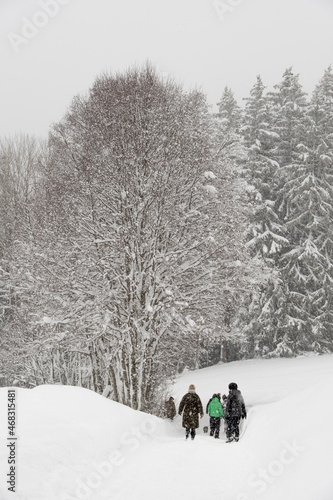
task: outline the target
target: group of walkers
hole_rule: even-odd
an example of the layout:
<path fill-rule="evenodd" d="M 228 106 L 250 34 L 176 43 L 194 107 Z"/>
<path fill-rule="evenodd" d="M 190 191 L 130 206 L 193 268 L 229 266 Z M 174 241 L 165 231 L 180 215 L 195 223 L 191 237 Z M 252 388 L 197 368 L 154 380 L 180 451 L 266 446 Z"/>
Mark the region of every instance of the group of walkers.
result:
<path fill-rule="evenodd" d="M 246 418 L 247 414 L 244 399 L 235 382 L 229 383 L 229 396 L 223 395 L 221 400 L 221 393 L 214 393 L 208 402 L 206 408 L 206 412 L 210 418 L 210 436 L 218 439 L 220 433 L 221 419 L 224 419 L 224 430 L 226 433 L 226 442 L 239 441 L 239 428 L 240 420 Z M 199 426 L 199 416 L 202 418 L 204 414 L 202 403 L 200 397 L 198 396 L 194 385 L 190 385 L 188 391 L 183 397 L 180 403 L 178 412 L 182 417 L 182 425 L 185 429 L 185 436 L 187 440 L 190 435 L 192 440 L 196 437 L 196 430 Z M 165 405 L 165 415 L 172 420 L 177 414 L 173 396 L 171 396 Z"/>

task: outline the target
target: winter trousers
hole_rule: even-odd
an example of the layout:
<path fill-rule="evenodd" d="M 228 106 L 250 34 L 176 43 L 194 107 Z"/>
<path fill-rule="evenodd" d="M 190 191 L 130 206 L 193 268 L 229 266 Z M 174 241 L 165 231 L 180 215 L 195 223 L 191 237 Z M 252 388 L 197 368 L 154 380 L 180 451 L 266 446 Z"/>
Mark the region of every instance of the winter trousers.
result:
<path fill-rule="evenodd" d="M 194 439 L 196 434 L 196 432 L 195 428 L 190 428 L 186 427 L 186 439 L 188 438 L 191 433 L 191 438 Z"/>
<path fill-rule="evenodd" d="M 210 436 L 214 436 L 215 438 L 219 438 L 220 426 L 221 421 L 221 417 L 214 417 L 210 416 Z"/>
<path fill-rule="evenodd" d="M 240 417 L 228 417 L 227 419 L 226 417 L 227 426 L 226 435 L 227 439 L 234 437 L 239 438 L 239 429 Z"/>

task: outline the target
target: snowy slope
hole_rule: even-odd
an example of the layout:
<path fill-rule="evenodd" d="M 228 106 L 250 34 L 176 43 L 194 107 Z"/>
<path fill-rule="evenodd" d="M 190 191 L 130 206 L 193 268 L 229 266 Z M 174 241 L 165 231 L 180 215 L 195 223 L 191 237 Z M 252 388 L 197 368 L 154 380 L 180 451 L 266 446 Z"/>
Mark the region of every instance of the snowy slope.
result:
<path fill-rule="evenodd" d="M 54 386 L 41 386 L 31 390 L 17 389 L 17 493 L 8 492 L 5 478 L 8 471 L 6 440 L 7 388 L 0 389 L 0 498 L 24 500 L 164 500 L 172 498 L 186 500 L 204 500 L 215 497 L 231 500 L 333 500 L 333 481 L 331 471 L 333 460 L 333 432 L 330 420 L 333 413 L 333 355 L 289 359 L 259 360 L 230 363 L 183 374 L 171 389 L 177 404 L 191 382 L 195 384 L 204 406 L 213 392 L 227 392 L 228 383 L 234 381 L 238 383 L 249 409 L 246 429 L 239 443 L 226 444 L 224 438 L 217 441 L 202 433 L 202 426 L 209 422 L 205 414 L 195 441 L 185 441 L 180 416 L 172 423 L 135 411 L 81 388 Z"/>

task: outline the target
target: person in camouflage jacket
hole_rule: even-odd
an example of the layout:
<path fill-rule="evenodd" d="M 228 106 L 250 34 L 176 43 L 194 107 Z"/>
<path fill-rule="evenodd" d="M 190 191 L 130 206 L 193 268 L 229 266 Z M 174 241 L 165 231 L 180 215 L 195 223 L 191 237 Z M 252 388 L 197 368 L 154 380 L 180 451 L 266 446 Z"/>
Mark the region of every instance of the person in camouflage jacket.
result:
<path fill-rule="evenodd" d="M 199 426 L 199 414 L 202 419 L 204 414 L 203 409 L 202 403 L 199 396 L 196 394 L 194 385 L 190 385 L 188 393 L 184 395 L 180 403 L 178 412 L 181 416 L 183 412 L 182 425 L 186 430 L 186 440 L 191 433 L 191 439 L 193 440 L 196 434 L 196 430 Z"/>

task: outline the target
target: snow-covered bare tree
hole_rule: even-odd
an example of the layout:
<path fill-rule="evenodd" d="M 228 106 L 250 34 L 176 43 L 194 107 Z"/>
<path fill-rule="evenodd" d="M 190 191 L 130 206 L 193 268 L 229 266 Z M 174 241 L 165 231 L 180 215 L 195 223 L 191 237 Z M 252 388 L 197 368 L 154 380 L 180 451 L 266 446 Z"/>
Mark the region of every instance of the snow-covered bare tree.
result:
<path fill-rule="evenodd" d="M 133 69 L 119 76 L 104 75 L 97 79 L 88 96 L 75 99 L 68 113 L 61 122 L 53 127 L 50 143 L 51 155 L 46 170 L 47 186 L 44 190 L 44 196 L 41 225 L 45 225 L 40 242 L 44 248 L 39 251 L 40 264 L 48 275 L 47 287 L 52 293 L 44 303 L 43 313 L 37 322 L 41 331 L 38 343 L 49 337 L 50 327 L 60 336 L 62 345 L 72 345 L 72 351 L 82 354 L 81 370 L 90 369 L 94 375 L 93 389 L 100 391 L 110 385 L 113 398 L 134 408 L 147 409 L 161 380 L 174 371 L 184 356 L 195 356 L 198 342 L 207 328 L 203 326 L 216 302 L 212 288 L 214 265 L 213 255 L 218 252 L 217 246 L 211 244 L 211 225 L 209 212 L 215 203 L 215 191 L 206 181 L 205 172 L 210 171 L 216 150 L 212 142 L 213 125 L 203 96 L 197 92 L 186 93 L 171 81 L 162 81 L 150 66 L 141 70 Z"/>
<path fill-rule="evenodd" d="M 24 276 L 27 271 L 27 262 L 20 251 L 22 241 L 28 245 L 32 238 L 34 201 L 39 177 L 39 159 L 46 145 L 32 136 L 16 136 L 11 138 L 4 138 L 0 140 L 0 327 L 1 331 L 0 344 L 0 358 L 2 369 L 6 374 L 8 381 L 12 382 L 18 375 L 24 371 L 24 355 L 27 330 L 26 311 L 24 313 L 24 297 L 28 288 L 24 283 Z"/>

